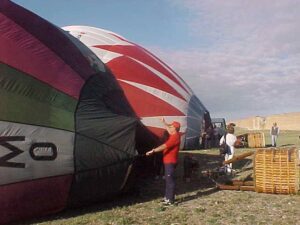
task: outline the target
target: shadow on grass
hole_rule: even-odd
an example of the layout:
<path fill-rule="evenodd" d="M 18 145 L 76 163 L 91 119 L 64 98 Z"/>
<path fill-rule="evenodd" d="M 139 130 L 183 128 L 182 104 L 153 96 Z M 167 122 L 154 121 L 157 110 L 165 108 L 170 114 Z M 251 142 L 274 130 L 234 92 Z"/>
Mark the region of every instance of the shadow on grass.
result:
<path fill-rule="evenodd" d="M 178 199 L 178 203 L 180 204 L 181 203 L 187 202 L 192 200 L 197 199 L 201 197 L 209 195 L 214 193 L 220 190 L 214 185 L 214 186 L 208 189 L 203 191 L 199 191 L 194 194 L 182 197 L 183 198 Z"/>
<path fill-rule="evenodd" d="M 179 204 L 208 195 L 212 194 L 218 191 L 215 182 L 211 179 L 202 175 L 202 170 L 208 170 L 218 168 L 222 163 L 222 158 L 214 152 L 214 154 L 207 154 L 199 151 L 197 152 L 180 152 L 179 163 L 176 172 L 176 197 Z M 56 214 L 32 220 L 22 224 L 42 223 L 48 221 L 54 222 L 58 220 L 81 216 L 87 214 L 107 211 L 119 207 L 125 207 L 140 203 L 144 203 L 157 200 L 163 198 L 165 187 L 165 182 L 163 179 L 155 180 L 153 176 L 144 178 L 137 178 L 133 188 L 126 192 L 108 200 L 88 205 L 84 205 L 79 208 L 70 208 Z M 183 177 L 183 159 L 186 154 L 190 154 L 198 160 L 200 166 L 194 172 L 191 177 L 191 181 L 188 184 Z M 242 162 L 239 162 L 241 166 L 245 165 L 250 162 L 247 159 Z"/>

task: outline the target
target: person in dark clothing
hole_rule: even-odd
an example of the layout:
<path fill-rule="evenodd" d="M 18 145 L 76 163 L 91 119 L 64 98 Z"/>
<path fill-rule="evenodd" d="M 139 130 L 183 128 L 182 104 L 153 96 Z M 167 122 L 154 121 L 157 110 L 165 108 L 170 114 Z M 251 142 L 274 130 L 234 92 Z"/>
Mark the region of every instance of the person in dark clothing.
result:
<path fill-rule="evenodd" d="M 212 147 L 213 133 L 213 127 L 210 125 L 206 131 L 205 144 L 205 149 L 210 149 Z"/>
<path fill-rule="evenodd" d="M 212 143 L 212 147 L 219 147 L 219 141 L 221 137 L 219 130 L 219 129 L 214 123 L 213 128 L 213 136 Z"/>
<path fill-rule="evenodd" d="M 189 183 L 191 181 L 191 177 L 194 172 L 199 168 L 199 163 L 197 159 L 190 154 L 188 154 L 184 156 L 184 166 L 183 164 L 184 170 L 184 174 L 183 179 L 184 177 L 185 181 Z"/>

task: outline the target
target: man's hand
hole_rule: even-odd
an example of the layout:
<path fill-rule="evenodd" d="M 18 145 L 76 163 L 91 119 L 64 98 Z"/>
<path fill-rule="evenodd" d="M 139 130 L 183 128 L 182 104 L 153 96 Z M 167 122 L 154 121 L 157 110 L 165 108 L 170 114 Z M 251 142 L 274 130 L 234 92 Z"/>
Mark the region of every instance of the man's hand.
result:
<path fill-rule="evenodd" d="M 160 121 L 165 124 L 166 123 L 164 118 L 162 117 L 161 116 Z"/>
<path fill-rule="evenodd" d="M 151 151 L 146 152 L 146 156 L 150 156 L 154 154 L 155 153 L 153 148 Z"/>

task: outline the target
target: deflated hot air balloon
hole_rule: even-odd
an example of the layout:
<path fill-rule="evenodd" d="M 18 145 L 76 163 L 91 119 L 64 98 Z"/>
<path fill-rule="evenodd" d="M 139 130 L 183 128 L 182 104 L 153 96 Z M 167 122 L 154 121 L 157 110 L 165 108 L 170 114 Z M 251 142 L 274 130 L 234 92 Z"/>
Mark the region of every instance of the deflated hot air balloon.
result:
<path fill-rule="evenodd" d="M 118 193 L 124 186 L 130 170 L 130 166 L 136 154 L 135 145 L 135 128 L 138 120 L 127 102 L 122 90 L 107 68 L 91 51 L 75 38 L 34 14 L 7 0 L 0 0 L 0 149 L 0 223 L 6 223 L 15 220 L 48 214 L 62 210 L 69 204 L 78 204 L 83 202 L 105 198 Z"/>
<path fill-rule="evenodd" d="M 198 147 L 200 134 L 204 119 L 209 126 L 210 121 L 210 117 L 207 110 L 201 102 L 194 94 L 190 88 L 173 70 L 151 53 L 142 47 L 127 40 L 119 35 L 109 31 L 92 27 L 82 26 L 69 26 L 63 28 L 86 45 L 109 67 L 117 79 L 120 85 L 123 89 L 127 98 L 135 112 L 140 118 L 143 124 L 159 138 L 163 138 L 164 126 L 159 120 L 158 117 L 165 117 L 167 121 L 171 122 L 175 120 L 180 122 L 184 140 L 184 148 L 189 149 L 194 149 Z M 146 134 L 141 137 L 137 137 L 137 139 L 142 138 L 144 143 L 151 141 Z"/>

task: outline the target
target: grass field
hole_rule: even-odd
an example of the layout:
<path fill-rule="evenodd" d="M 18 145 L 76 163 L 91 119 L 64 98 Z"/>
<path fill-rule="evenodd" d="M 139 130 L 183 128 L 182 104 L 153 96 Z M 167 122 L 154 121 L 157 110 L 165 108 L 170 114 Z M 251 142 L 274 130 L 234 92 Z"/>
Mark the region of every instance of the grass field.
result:
<path fill-rule="evenodd" d="M 283 130 L 282 132 L 281 130 L 277 141 L 278 146 L 283 146 L 296 145 L 298 148 L 300 145 L 300 131 L 291 131 Z M 269 130 L 264 130 L 262 131 L 265 135 L 266 146 L 271 144 L 271 138 L 269 132 Z M 237 135 L 242 134 L 247 132 L 248 131 L 236 129 L 238 130 L 237 131 L 236 133 Z"/>
<path fill-rule="evenodd" d="M 300 195 L 278 195 L 241 191 L 218 190 L 213 181 L 206 177 L 201 175 L 201 171 L 210 168 L 216 168 L 221 162 L 217 149 L 208 150 L 181 152 L 180 158 L 182 159 L 185 154 L 192 154 L 197 158 L 200 163 L 200 167 L 194 175 L 190 183 L 186 183 L 182 178 L 182 164 L 178 167 L 176 172 L 177 192 L 177 206 L 163 207 L 160 202 L 163 196 L 164 188 L 164 179 L 155 180 L 151 178 L 137 180 L 136 190 L 123 196 L 119 196 L 111 201 L 97 204 L 77 209 L 70 209 L 55 215 L 30 221 L 22 224 L 41 224 L 45 225 L 70 224 L 94 224 L 121 225 L 142 224 L 146 225 L 154 224 L 179 225 L 206 224 L 253 224 L 300 225 Z M 288 146 L 293 145 L 300 146 L 299 136 L 300 132 L 294 131 L 282 131 L 278 140 L 278 145 Z M 232 165 L 239 173 L 251 177 L 252 173 L 251 166 L 251 156 L 243 161 Z M 266 142 L 270 144 L 270 138 L 266 130 Z M 238 149 L 237 154 L 248 150 L 250 149 Z"/>

